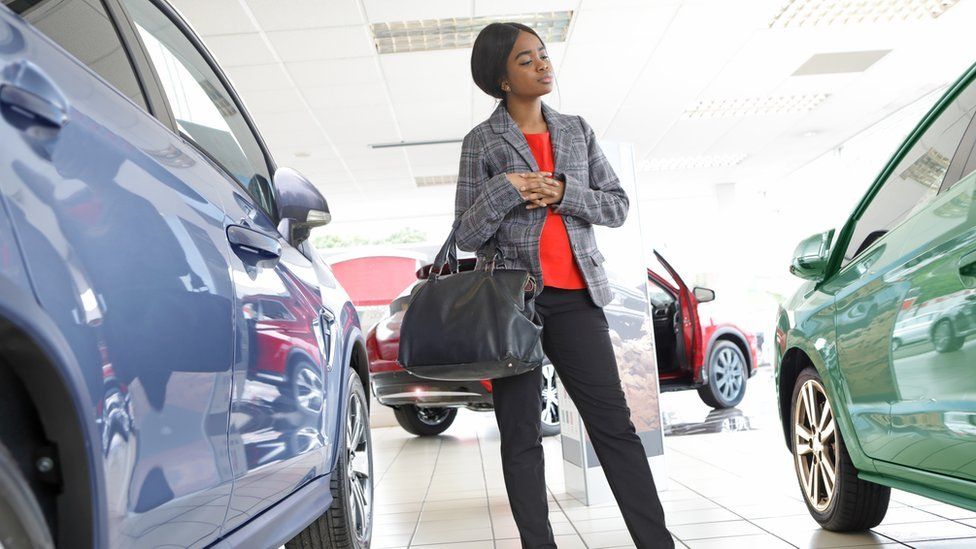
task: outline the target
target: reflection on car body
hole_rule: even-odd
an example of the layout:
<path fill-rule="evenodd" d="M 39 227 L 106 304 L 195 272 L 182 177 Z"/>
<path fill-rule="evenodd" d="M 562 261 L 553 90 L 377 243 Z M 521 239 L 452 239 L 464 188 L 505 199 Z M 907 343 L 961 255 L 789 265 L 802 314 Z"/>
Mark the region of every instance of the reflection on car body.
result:
<path fill-rule="evenodd" d="M 252 545 L 272 528 L 283 543 L 314 522 L 354 514 L 361 520 L 333 525 L 366 546 L 371 534 L 371 451 L 366 404 L 366 356 L 358 319 L 346 294 L 307 242 L 308 231 L 329 221 L 328 204 L 312 184 L 292 170 L 276 167 L 250 117 L 214 60 L 175 10 L 162 0 L 5 0 L 0 8 L 0 320 L 6 355 L 0 365 L 5 400 L 19 402 L 35 416 L 17 426 L 26 436 L 0 440 L 0 484 L 29 478 L 31 491 L 5 492 L 5 520 L 40 527 L 15 530 L 3 545 L 80 547 Z M 44 484 L 34 483 L 33 453 L 44 455 Z M 308 359 L 307 368 L 292 367 L 299 352 Z M 288 518 L 263 524 L 255 516 Z M 27 467 L 9 466 L 12 453 Z"/>

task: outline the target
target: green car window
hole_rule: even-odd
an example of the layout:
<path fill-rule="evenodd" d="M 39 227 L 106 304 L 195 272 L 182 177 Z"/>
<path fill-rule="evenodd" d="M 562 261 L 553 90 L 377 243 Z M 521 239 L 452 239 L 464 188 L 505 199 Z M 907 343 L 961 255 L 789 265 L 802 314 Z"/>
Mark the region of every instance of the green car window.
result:
<path fill-rule="evenodd" d="M 842 267 L 869 248 L 886 234 L 916 213 L 937 195 L 961 140 L 976 111 L 976 86 L 970 85 L 948 106 L 913 145 L 890 175 L 856 223 L 844 254 Z"/>

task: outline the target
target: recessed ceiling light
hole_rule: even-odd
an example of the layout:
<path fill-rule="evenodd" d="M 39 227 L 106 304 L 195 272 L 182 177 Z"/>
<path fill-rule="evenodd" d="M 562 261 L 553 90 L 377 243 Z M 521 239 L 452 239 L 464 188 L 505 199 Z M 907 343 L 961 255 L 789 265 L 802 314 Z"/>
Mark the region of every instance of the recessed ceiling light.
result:
<path fill-rule="evenodd" d="M 700 100 L 684 112 L 687 118 L 697 119 L 792 114 L 804 113 L 817 109 L 831 94 L 812 94 L 810 95 L 776 96 L 761 97 L 706 99 Z"/>
<path fill-rule="evenodd" d="M 803 133 L 802 136 L 806 138 L 811 138 L 817 136 L 820 132 L 812 130 Z"/>
<path fill-rule="evenodd" d="M 939 17 L 960 0 L 787 0 L 779 12 L 769 23 L 769 28 L 787 28 L 821 26 L 875 23 L 906 22 L 933 19 Z"/>
<path fill-rule="evenodd" d="M 429 145 L 438 145 L 447 144 L 462 143 L 464 140 L 457 138 L 452 138 L 448 139 L 432 140 L 410 141 L 405 141 L 385 143 L 381 143 L 369 144 L 368 146 L 373 149 L 407 147 Z"/>
<path fill-rule="evenodd" d="M 484 27 L 493 22 L 518 22 L 533 28 L 546 43 L 565 42 L 574 11 L 558 11 L 508 16 L 486 16 L 377 23 L 370 25 L 377 51 L 381 54 L 463 48 L 471 47 L 477 35 Z"/>
<path fill-rule="evenodd" d="M 661 157 L 644 159 L 638 163 L 638 171 L 675 171 L 695 169 L 722 168 L 733 167 L 739 164 L 746 158 L 747 154 L 733 154 L 729 155 L 694 156 L 682 157 Z"/>
<path fill-rule="evenodd" d="M 304 158 L 309 157 L 312 155 L 308 152 L 304 151 L 299 151 L 294 153 L 294 156 L 298 158 Z"/>
<path fill-rule="evenodd" d="M 417 187 L 429 187 L 434 186 L 455 185 L 457 182 L 457 174 L 449 174 L 447 175 L 417 176 L 415 180 Z"/>
<path fill-rule="evenodd" d="M 856 73 L 865 71 L 887 55 L 892 50 L 874 50 L 870 51 L 837 52 L 816 54 L 812 56 L 794 72 L 792 76 L 820 75 L 825 74 Z"/>

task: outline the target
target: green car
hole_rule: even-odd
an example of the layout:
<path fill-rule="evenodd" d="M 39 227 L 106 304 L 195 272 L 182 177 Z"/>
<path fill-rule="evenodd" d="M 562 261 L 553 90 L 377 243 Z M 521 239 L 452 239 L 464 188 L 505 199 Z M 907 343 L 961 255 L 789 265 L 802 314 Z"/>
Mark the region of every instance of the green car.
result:
<path fill-rule="evenodd" d="M 775 365 L 780 415 L 802 493 L 812 516 L 827 530 L 856 531 L 879 525 L 886 513 L 892 487 L 976 511 L 976 203 L 973 196 L 976 189 L 976 65 L 967 72 L 932 109 L 893 156 L 840 231 L 830 231 L 805 239 L 797 248 L 789 270 L 807 281 L 776 314 Z"/>

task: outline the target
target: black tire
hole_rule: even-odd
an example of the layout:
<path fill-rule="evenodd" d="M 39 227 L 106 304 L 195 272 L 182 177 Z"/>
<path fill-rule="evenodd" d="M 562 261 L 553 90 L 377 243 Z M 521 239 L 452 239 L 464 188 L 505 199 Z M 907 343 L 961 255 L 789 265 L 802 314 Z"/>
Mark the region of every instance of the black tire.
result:
<path fill-rule="evenodd" d="M 698 388 L 698 394 L 705 404 L 713 408 L 720 409 L 730 408 L 739 404 L 744 397 L 748 378 L 748 370 L 750 366 L 738 345 L 728 340 L 721 340 L 716 342 L 708 359 L 708 383 Z"/>
<path fill-rule="evenodd" d="M 814 368 L 808 367 L 799 374 L 792 393 L 791 412 L 790 445 L 799 486 L 810 514 L 824 529 L 839 532 L 863 531 L 874 527 L 881 523 L 887 511 L 891 488 L 857 478 L 858 472 L 852 463 L 840 430 L 836 428 L 835 417 L 827 399 L 820 376 Z M 811 425 L 808 421 L 807 407 L 801 400 L 801 392 L 808 389 L 812 392 L 808 395 L 813 405 L 813 417 L 826 417 L 822 427 Z M 833 472 L 835 481 L 832 490 L 825 490 L 826 494 L 818 494 L 817 489 L 829 476 L 829 472 L 816 473 L 817 463 L 823 469 L 828 469 Z M 797 434 L 799 425 L 811 435 L 809 446 L 804 443 L 805 437 Z M 808 492 L 804 476 L 818 480 Z M 827 417 L 823 415 L 825 405 L 830 409 Z M 802 446 L 808 446 L 810 450 L 803 449 L 797 450 Z M 809 468 L 814 474 L 805 473 Z"/>
<path fill-rule="evenodd" d="M 931 336 L 935 350 L 940 353 L 946 353 L 958 350 L 964 345 L 964 338 L 957 335 L 956 331 L 951 321 L 946 317 L 936 323 L 933 327 Z M 943 331 L 947 332 L 944 334 L 940 333 Z"/>
<path fill-rule="evenodd" d="M 0 443 L 0 542 L 5 549 L 15 549 L 54 548 L 54 544 L 41 509 L 27 481 L 11 455 L 4 446 Z"/>
<path fill-rule="evenodd" d="M 422 408 L 412 405 L 402 405 L 394 408 L 395 417 L 403 429 L 412 434 L 419 436 L 436 436 L 447 430 L 456 418 L 457 408 Z"/>
<path fill-rule="evenodd" d="M 541 386 L 542 397 L 541 426 L 542 436 L 547 437 L 554 436 L 560 434 L 561 430 L 559 415 L 558 392 L 558 378 L 551 364 L 543 364 L 542 387 Z"/>
<path fill-rule="evenodd" d="M 364 549 L 370 547 L 373 523 L 373 469 L 372 450 L 366 394 L 358 375 L 350 370 L 348 382 L 348 406 L 342 429 L 344 433 L 336 467 L 332 473 L 330 488 L 334 499 L 330 508 L 285 545 L 286 549 Z M 368 465 L 368 489 L 357 491 L 353 488 L 350 473 L 350 455 L 360 456 L 366 460 L 352 462 Z M 350 430 L 348 422 L 357 414 L 355 402 L 358 398 L 358 416 L 362 422 L 362 436 L 352 435 L 360 441 L 355 448 L 350 448 Z M 357 493 L 363 494 L 365 507 L 361 514 L 357 514 L 356 497 Z M 362 523 L 356 522 L 361 517 Z"/>

